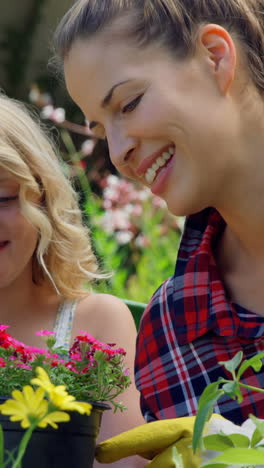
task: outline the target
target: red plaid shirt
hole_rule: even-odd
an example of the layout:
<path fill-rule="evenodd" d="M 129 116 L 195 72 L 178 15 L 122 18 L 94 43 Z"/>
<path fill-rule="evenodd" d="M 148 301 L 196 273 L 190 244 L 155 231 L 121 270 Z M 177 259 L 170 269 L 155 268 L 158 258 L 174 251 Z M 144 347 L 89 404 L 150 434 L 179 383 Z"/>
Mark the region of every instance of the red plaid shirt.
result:
<path fill-rule="evenodd" d="M 170 278 L 157 290 L 143 315 L 138 336 L 135 369 L 136 384 L 141 394 L 141 408 L 146 421 L 158 419 L 181 417 L 196 414 L 198 399 L 206 386 L 220 377 L 231 378 L 217 362 L 231 359 L 238 351 L 242 351 L 247 359 L 264 349 L 264 317 L 259 316 L 228 300 L 223 284 L 219 276 L 213 253 L 215 246 L 225 227 L 224 221 L 214 209 L 207 209 L 188 218 L 180 247 L 174 276 Z M 244 401 L 240 404 L 226 396 L 220 399 L 214 410 L 239 425 L 252 413 L 260 418 L 264 418 L 264 394 L 243 391 Z M 243 379 L 243 383 L 264 388 L 264 369 L 257 373 L 249 369 Z"/>

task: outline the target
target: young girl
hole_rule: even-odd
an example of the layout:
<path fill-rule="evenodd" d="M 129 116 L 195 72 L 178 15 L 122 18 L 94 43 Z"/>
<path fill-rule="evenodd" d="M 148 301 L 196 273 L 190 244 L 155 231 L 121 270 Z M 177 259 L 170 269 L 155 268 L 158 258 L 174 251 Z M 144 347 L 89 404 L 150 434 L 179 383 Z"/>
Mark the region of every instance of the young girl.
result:
<path fill-rule="evenodd" d="M 110 295 L 95 294 L 87 290 L 87 284 L 101 276 L 97 271 L 97 263 L 91 247 L 88 229 L 82 224 L 81 213 L 78 207 L 77 196 L 63 173 L 58 159 L 47 137 L 21 104 L 0 94 L 0 322 L 10 326 L 10 332 L 15 338 L 32 346 L 43 347 L 43 342 L 34 333 L 42 328 L 56 332 L 57 345 L 69 347 L 73 338 L 83 329 L 101 341 L 116 343 L 127 351 L 127 365 L 133 375 L 134 352 L 136 332 L 131 313 L 122 301 Z M 123 413 L 104 412 L 100 437 L 105 438 L 142 423 L 136 389 L 134 383 L 120 398 L 129 409 Z M 131 468 L 143 466 L 134 458 L 129 461 Z M 111 465 L 118 467 L 119 463 Z"/>
<path fill-rule="evenodd" d="M 188 216 L 173 277 L 167 280 L 154 295 L 142 319 L 137 343 L 136 382 L 141 394 L 141 408 L 146 420 L 176 417 L 196 414 L 198 399 L 205 387 L 222 376 L 229 376 L 217 362 L 230 359 L 241 349 L 246 359 L 264 349 L 264 156 L 264 0 L 81 0 L 76 2 L 58 26 L 55 39 L 56 50 L 63 62 L 66 85 L 71 96 L 84 112 L 96 134 L 107 139 L 112 162 L 122 174 L 140 181 L 165 200 L 172 214 Z M 245 389 L 243 402 L 239 404 L 228 397 L 221 400 L 216 410 L 235 423 L 241 423 L 251 413 L 264 418 L 263 396 Z M 251 369 L 243 380 L 244 385 L 264 387 L 264 371 L 256 373 Z"/>

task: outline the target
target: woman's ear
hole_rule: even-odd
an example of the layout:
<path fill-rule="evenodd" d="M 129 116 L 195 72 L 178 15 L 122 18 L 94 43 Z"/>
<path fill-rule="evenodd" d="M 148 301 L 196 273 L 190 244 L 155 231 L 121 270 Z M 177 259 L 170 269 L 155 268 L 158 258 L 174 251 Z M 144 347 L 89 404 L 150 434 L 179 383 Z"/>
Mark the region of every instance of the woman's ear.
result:
<path fill-rule="evenodd" d="M 213 24 L 208 24 L 200 28 L 198 40 L 200 45 L 206 53 L 209 60 L 210 67 L 213 72 L 220 91 L 224 95 L 226 95 L 234 79 L 236 66 L 236 47 L 229 33 L 221 26 Z"/>

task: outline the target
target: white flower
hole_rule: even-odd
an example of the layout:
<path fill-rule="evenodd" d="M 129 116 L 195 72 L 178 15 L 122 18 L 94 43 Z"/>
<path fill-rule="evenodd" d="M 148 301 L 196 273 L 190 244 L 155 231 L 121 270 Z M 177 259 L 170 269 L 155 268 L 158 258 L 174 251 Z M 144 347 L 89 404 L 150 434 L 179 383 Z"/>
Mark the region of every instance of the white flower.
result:
<path fill-rule="evenodd" d="M 56 108 L 52 114 L 51 119 L 56 123 L 63 123 L 65 120 L 65 110 L 62 108 Z"/>
<path fill-rule="evenodd" d="M 119 244 L 122 245 L 129 243 L 132 239 L 133 237 L 133 233 L 130 231 L 120 231 L 116 232 L 116 239 Z"/>
<path fill-rule="evenodd" d="M 41 118 L 46 119 L 50 119 L 54 111 L 54 107 L 52 105 L 48 105 L 44 107 L 43 108 L 40 114 Z"/>
<path fill-rule="evenodd" d="M 117 176 L 113 175 L 109 175 L 107 178 L 107 184 L 110 185 L 118 185 L 118 184 L 120 180 Z"/>
<path fill-rule="evenodd" d="M 150 198 L 151 194 L 152 196 L 150 189 L 147 188 L 138 192 L 138 198 L 139 200 L 144 201 Z"/>
<path fill-rule="evenodd" d="M 83 154 L 88 156 L 92 154 L 93 150 L 94 150 L 95 144 L 94 140 L 90 139 L 88 139 L 83 142 L 81 147 L 81 151 Z"/>

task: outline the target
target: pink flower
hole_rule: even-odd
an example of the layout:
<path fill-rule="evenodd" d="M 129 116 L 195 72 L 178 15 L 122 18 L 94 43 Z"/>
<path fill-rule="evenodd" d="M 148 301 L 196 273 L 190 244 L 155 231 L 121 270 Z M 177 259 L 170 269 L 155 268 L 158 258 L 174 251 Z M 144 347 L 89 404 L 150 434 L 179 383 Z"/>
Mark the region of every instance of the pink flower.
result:
<path fill-rule="evenodd" d="M 1 324 L 0 327 L 0 332 L 2 332 L 9 328 L 9 327 L 10 326 Z"/>
<path fill-rule="evenodd" d="M 40 330 L 40 331 L 35 333 L 35 335 L 40 336 L 46 336 L 55 335 L 55 333 L 47 330 Z"/>
<path fill-rule="evenodd" d="M 23 363 L 16 363 L 16 367 L 17 367 L 27 370 L 31 370 L 31 367 Z"/>
<path fill-rule="evenodd" d="M 146 236 L 143 235 L 141 234 L 137 236 L 135 240 L 135 245 L 141 248 L 145 248 L 149 246 L 150 244 L 150 243 Z"/>
<path fill-rule="evenodd" d="M 82 359 L 81 353 L 77 352 L 73 352 L 72 354 L 71 352 L 71 359 L 77 361 L 81 361 Z"/>
<path fill-rule="evenodd" d="M 0 357 L 0 367 L 6 367 L 6 363 L 4 359 L 5 358 Z"/>

